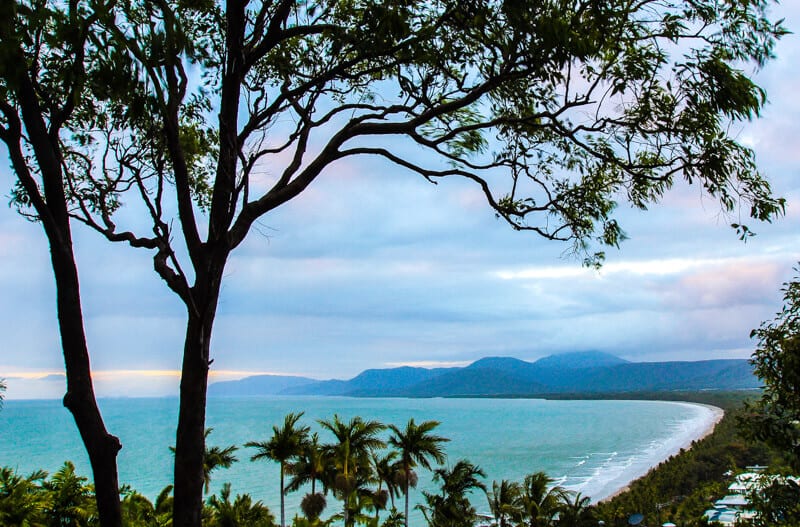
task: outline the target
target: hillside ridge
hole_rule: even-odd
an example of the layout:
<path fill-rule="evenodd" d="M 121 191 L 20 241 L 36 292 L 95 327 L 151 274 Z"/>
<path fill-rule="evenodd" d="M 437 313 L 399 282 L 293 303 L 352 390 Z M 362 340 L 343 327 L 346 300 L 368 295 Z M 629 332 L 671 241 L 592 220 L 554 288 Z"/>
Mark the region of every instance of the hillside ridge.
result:
<path fill-rule="evenodd" d="M 348 380 L 318 380 L 302 377 L 264 375 L 247 377 L 241 380 L 212 383 L 209 388 L 209 396 L 307 395 L 369 397 L 470 397 L 493 396 L 540 396 L 573 393 L 592 394 L 638 392 L 665 392 L 683 390 L 746 390 L 760 388 L 760 383 L 747 359 L 719 359 L 695 361 L 648 362 L 631 362 L 605 352 L 583 351 L 552 355 L 530 362 L 511 357 L 484 357 L 464 367 L 432 369 L 406 366 L 383 369 L 369 369 Z"/>

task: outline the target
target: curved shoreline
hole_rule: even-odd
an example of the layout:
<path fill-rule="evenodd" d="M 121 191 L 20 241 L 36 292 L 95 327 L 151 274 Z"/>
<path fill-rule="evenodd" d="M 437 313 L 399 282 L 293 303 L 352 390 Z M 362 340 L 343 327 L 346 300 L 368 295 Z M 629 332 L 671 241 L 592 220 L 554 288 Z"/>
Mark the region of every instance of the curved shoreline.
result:
<path fill-rule="evenodd" d="M 632 483 L 644 476 L 651 470 L 663 462 L 685 450 L 690 448 L 694 442 L 699 441 L 711 434 L 724 415 L 724 410 L 718 407 L 702 403 L 671 401 L 665 401 L 671 403 L 703 408 L 709 411 L 701 422 L 698 418 L 698 426 L 694 427 L 692 431 L 679 437 L 669 449 L 662 451 L 658 457 L 647 459 L 647 463 L 641 463 L 634 471 L 624 474 L 624 482 L 622 477 L 609 481 L 599 492 L 592 496 L 592 502 L 598 503 L 607 501 L 629 490 Z"/>

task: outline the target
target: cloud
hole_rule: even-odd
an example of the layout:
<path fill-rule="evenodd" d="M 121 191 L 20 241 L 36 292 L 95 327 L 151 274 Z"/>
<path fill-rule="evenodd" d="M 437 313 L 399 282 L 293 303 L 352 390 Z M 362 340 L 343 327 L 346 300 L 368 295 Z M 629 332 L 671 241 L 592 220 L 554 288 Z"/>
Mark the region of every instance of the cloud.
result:
<path fill-rule="evenodd" d="M 429 369 L 438 368 L 443 368 L 464 367 L 469 365 L 472 361 L 435 361 L 432 360 L 428 361 L 416 361 L 394 362 L 389 362 L 385 363 L 386 366 L 392 368 L 408 366 L 409 367 L 425 368 Z"/>
<path fill-rule="evenodd" d="M 649 211 L 632 210 L 622 199 L 616 213 L 629 238 L 617 249 L 608 247 L 606 265 L 598 272 L 584 268 L 569 246 L 513 231 L 495 217 L 474 183 L 453 179 L 433 185 L 394 166 L 373 159 L 353 159 L 330 168 L 299 197 L 260 220 L 251 236 L 234 252 L 227 268 L 212 343 L 213 379 L 226 379 L 254 373 L 290 373 L 322 378 L 349 378 L 367 368 L 403 365 L 461 365 L 486 355 L 509 355 L 530 360 L 558 351 L 598 349 L 636 360 L 694 359 L 747 356 L 753 345 L 747 334 L 781 307 L 780 288 L 800 256 L 800 179 L 797 175 L 800 146 L 800 102 L 795 93 L 800 83 L 800 40 L 789 35 L 777 45 L 777 60 L 756 74 L 767 88 L 771 102 L 762 117 L 735 130 L 743 141 L 752 146 L 777 195 L 788 197 L 787 216 L 771 224 L 751 224 L 758 236 L 742 244 L 729 224 L 747 220 L 748 207 L 723 215 L 719 203 L 681 180 Z M 175 394 L 187 311 L 152 270 L 152 253 L 111 244 L 76 224 L 74 236 L 79 265 L 87 336 L 100 393 L 111 395 Z M 0 375 L 10 379 L 9 396 L 63 396 L 63 377 L 45 377 L 63 371 L 48 248 L 40 226 L 24 221 L 6 207 L 0 207 L 0 345 L 3 351 Z M 773 10 L 793 28 L 800 22 L 800 4 L 785 2 Z M 125 207 L 119 224 L 149 232 L 134 207 Z M 259 168 L 263 186 L 280 173 L 278 165 Z M 10 189 L 9 170 L 0 164 L 0 183 Z"/>

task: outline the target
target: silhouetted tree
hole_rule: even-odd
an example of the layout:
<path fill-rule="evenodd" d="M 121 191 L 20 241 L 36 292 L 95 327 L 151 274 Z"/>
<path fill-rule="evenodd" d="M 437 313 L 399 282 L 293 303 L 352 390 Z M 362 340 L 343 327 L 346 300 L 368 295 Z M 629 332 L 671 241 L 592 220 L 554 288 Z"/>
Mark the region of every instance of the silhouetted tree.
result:
<path fill-rule="evenodd" d="M 280 491 L 281 527 L 285 527 L 285 490 L 284 479 L 287 468 L 291 460 L 301 455 L 308 439 L 309 427 L 305 426 L 296 426 L 303 413 L 290 413 L 285 416 L 283 426 L 273 426 L 273 433 L 268 441 L 246 443 L 245 447 L 257 449 L 257 453 L 250 457 L 252 461 L 266 459 L 278 462 L 280 466 Z"/>
<path fill-rule="evenodd" d="M 441 490 L 440 495 L 423 491 L 425 505 L 418 505 L 430 527 L 471 527 L 477 519 L 476 511 L 469 501 L 468 494 L 474 490 L 486 490 L 480 479 L 486 476 L 480 468 L 465 460 L 460 460 L 451 468 L 444 467 L 438 468 L 434 471 L 434 482 L 438 483 Z"/>
<path fill-rule="evenodd" d="M 392 432 L 388 443 L 398 450 L 400 457 L 400 464 L 404 473 L 403 484 L 403 491 L 405 498 L 405 507 L 406 527 L 408 527 L 409 501 L 409 490 L 413 469 L 418 465 L 430 470 L 430 459 L 441 464 L 446 458 L 441 444 L 450 440 L 430 433 L 441 423 L 434 421 L 426 421 L 417 425 L 412 417 L 403 430 L 393 425 L 389 426 Z"/>
<path fill-rule="evenodd" d="M 494 517 L 497 527 L 507 527 L 509 521 L 513 522 L 522 518 L 521 497 L 521 488 L 518 483 L 509 481 L 504 479 L 499 482 L 493 481 L 491 494 L 487 492 L 487 496 L 490 509 Z"/>

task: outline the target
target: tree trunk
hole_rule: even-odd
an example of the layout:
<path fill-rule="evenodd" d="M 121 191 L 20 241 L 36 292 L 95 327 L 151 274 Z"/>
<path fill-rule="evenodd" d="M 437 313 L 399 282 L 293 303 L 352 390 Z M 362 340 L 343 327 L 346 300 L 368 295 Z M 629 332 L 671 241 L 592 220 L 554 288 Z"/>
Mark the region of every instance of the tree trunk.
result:
<path fill-rule="evenodd" d="M 408 527 L 409 523 L 409 517 L 408 519 L 409 511 L 409 488 L 410 470 L 407 466 L 405 469 L 405 479 L 404 483 L 405 497 L 405 527 Z"/>
<path fill-rule="evenodd" d="M 57 311 L 66 371 L 67 389 L 63 403 L 73 416 L 90 459 L 93 475 L 100 525 L 104 527 L 121 527 L 121 515 L 116 457 L 121 445 L 118 438 L 108 433 L 97 405 L 92 384 L 89 356 L 84 332 L 78 276 L 71 244 L 55 244 L 51 240 L 51 257 L 57 288 Z"/>
<path fill-rule="evenodd" d="M 203 502 L 203 487 L 204 483 L 203 460 L 205 449 L 205 421 L 207 389 L 210 360 L 210 343 L 219 295 L 221 281 L 228 252 L 221 250 L 213 254 L 205 253 L 203 263 L 205 269 L 197 273 L 196 283 L 185 300 L 188 308 L 188 317 L 184 348 L 180 389 L 179 412 L 175 450 L 173 527 L 201 527 L 201 517 Z"/>
<path fill-rule="evenodd" d="M 118 438 L 108 433 L 97 405 L 92 383 L 89 355 L 84 329 L 78 272 L 73 247 L 68 207 L 61 162 L 62 157 L 57 137 L 59 131 L 48 131 L 43 112 L 36 97 L 36 90 L 24 67 L 8 68 L 5 73 L 11 77 L 21 114 L 6 113 L 7 125 L 4 138 L 18 179 L 28 193 L 48 240 L 56 287 L 58 321 L 64 359 L 67 388 L 63 403 L 73 416 L 90 460 L 101 527 L 121 527 L 121 518 L 116 457 L 121 445 Z M 35 180 L 22 149 L 22 122 L 25 127 L 42 183 L 41 188 Z M 20 66 L 28 63 L 21 49 L 17 48 L 6 62 Z M 14 37 L 9 35 L 9 25 L 0 23 L 0 37 L 13 43 Z"/>
<path fill-rule="evenodd" d="M 174 512 L 173 521 L 174 527 L 200 527 L 202 507 L 204 439 L 207 383 L 209 366 L 208 359 L 210 329 L 205 326 L 197 317 L 190 314 L 186 332 L 180 389 L 179 415 L 176 440 L 174 474 Z"/>
<path fill-rule="evenodd" d="M 280 468 L 280 498 L 281 520 L 280 527 L 285 527 L 285 502 L 284 479 L 284 468 L 285 464 L 281 461 Z"/>

